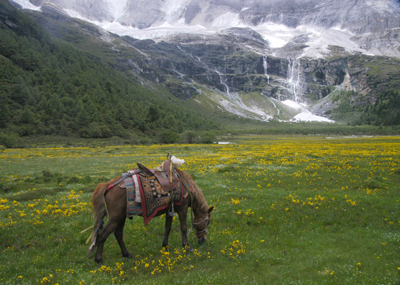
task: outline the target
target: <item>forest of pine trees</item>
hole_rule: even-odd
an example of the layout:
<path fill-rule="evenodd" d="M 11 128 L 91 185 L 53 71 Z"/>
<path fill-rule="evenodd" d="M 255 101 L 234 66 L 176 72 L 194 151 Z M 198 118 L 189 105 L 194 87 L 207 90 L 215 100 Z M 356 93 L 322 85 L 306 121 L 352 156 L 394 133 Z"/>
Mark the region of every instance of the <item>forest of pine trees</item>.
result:
<path fill-rule="evenodd" d="M 127 136 L 130 132 L 145 136 L 156 136 L 166 129 L 175 134 L 190 130 L 203 131 L 217 129 L 219 124 L 185 107 L 182 102 L 171 95 L 169 100 L 163 99 L 154 91 L 150 91 L 130 78 L 125 74 L 116 70 L 90 55 L 79 50 L 70 44 L 59 40 L 52 39 L 46 31 L 22 13 L 9 5 L 7 1 L 0 1 L 0 127 L 3 132 L 15 133 L 20 136 L 47 135 L 79 136 L 86 138 L 102 138 L 114 136 Z"/>

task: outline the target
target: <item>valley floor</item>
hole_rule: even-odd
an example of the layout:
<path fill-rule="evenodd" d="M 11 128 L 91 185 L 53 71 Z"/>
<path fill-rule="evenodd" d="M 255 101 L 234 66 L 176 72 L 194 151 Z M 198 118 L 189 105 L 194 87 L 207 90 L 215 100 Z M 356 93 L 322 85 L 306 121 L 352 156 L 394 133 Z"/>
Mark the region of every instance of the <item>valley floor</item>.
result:
<path fill-rule="evenodd" d="M 298 136 L 232 135 L 221 138 L 226 144 L 181 144 L 141 146 L 123 145 L 68 147 L 43 147 L 1 150 L 0 155 L 0 279 L 1 284 L 47 284 L 84 283 L 159 284 L 167 282 L 177 284 L 235 284 L 293 284 L 398 284 L 400 276 L 397 254 L 400 244 L 399 226 L 400 136 L 356 136 L 346 137 Z M 215 205 L 206 244 L 198 246 L 190 233 L 189 239 L 196 252 L 190 253 L 182 248 L 178 221 L 173 222 L 169 251 L 161 248 L 165 218 L 155 218 L 145 227 L 140 217 L 127 221 L 124 233 L 126 245 L 134 258 L 128 259 L 122 257 L 117 243 L 111 235 L 105 246 L 103 267 L 86 258 L 88 232 L 80 233 L 93 224 L 90 203 L 91 194 L 97 183 L 108 181 L 123 172 L 136 167 L 136 161 L 155 168 L 169 152 L 186 161 L 181 168 L 191 174 L 203 192 L 209 205 Z"/>

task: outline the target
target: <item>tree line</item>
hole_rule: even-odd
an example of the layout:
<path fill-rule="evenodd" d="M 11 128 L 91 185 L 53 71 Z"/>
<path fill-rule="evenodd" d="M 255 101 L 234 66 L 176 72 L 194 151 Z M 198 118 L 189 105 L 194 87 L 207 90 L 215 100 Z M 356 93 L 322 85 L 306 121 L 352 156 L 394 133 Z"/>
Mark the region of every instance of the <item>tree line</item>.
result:
<path fill-rule="evenodd" d="M 384 126 L 400 126 L 400 90 L 389 89 L 384 91 L 381 91 L 374 96 L 373 100 L 370 98 L 366 100 L 364 96 L 353 91 L 341 92 L 335 97 L 333 101 L 340 99 L 340 103 L 334 111 L 334 119 L 346 119 L 350 125 L 361 125 Z"/>

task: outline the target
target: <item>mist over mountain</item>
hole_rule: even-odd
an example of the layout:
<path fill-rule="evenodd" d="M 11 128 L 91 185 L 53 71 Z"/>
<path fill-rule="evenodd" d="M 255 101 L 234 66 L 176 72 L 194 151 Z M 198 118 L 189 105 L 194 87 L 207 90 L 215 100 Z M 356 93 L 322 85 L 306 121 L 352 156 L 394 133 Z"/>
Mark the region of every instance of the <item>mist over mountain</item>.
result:
<path fill-rule="evenodd" d="M 89 21 L 119 35 L 126 35 L 140 39 L 164 39 L 173 35 L 184 33 L 210 35 L 231 27 L 250 28 L 259 33 L 269 44 L 270 48 L 277 49 L 275 53 L 281 56 L 287 55 L 280 49 L 286 45 L 297 44 L 300 40 L 304 47 L 295 54 L 288 54 L 288 56 L 324 57 L 329 45 L 339 45 L 351 52 L 362 52 L 366 54 L 400 56 L 398 49 L 399 45 L 393 44 L 389 48 L 375 40 L 371 40 L 371 34 L 380 39 L 385 31 L 400 27 L 400 9 L 398 0 L 380 0 L 376 1 L 368 0 L 358 1 L 352 0 L 324 1 L 307 0 L 287 1 L 271 0 L 267 1 L 257 0 L 248 1 L 236 0 L 154 0 L 150 1 L 134 0 L 113 1 L 109 0 L 14 0 L 24 8 L 46 11 L 54 11 Z M 368 35 L 367 40 L 362 36 Z"/>
<path fill-rule="evenodd" d="M 111 63 L 114 67 L 134 73 L 139 83 L 146 80 L 163 85 L 175 96 L 243 117 L 266 121 L 273 119 L 282 120 L 341 120 L 342 112 L 357 111 L 351 120 L 363 120 L 361 114 L 384 97 L 382 92 L 398 90 L 400 83 L 398 66 L 400 55 L 400 8 L 398 0 L 339 0 L 335 1 L 295 0 L 249 0 L 125 0 L 121 1 L 101 0 L 13 0 L 21 7 L 38 11 L 33 14 L 53 35 L 81 45 L 87 52 L 91 52 L 86 37 L 94 37 L 113 54 Z M 96 25 L 90 28 L 77 19 Z M 393 111 L 393 117 L 397 116 L 398 111 Z M 343 108 L 347 103 L 350 109 Z M 379 122 L 373 118 L 368 121 Z"/>
<path fill-rule="evenodd" d="M 250 1 L 236 0 L 154 0 L 150 1 L 136 0 L 124 0 L 120 1 L 104 0 L 29 0 L 16 0 L 15 2 L 27 7 L 34 6 L 43 9 L 50 7 L 56 8 L 67 13 L 76 13 L 85 18 L 100 22 L 117 22 L 125 26 L 130 26 L 142 29 L 160 25 L 166 23 L 173 24 L 177 23 L 191 25 L 201 25 L 207 28 L 221 24 L 235 24 L 240 23 L 250 26 L 256 26 L 270 22 L 295 28 L 301 25 L 313 25 L 326 28 L 337 27 L 357 33 L 377 32 L 390 28 L 398 27 L 400 22 L 399 11 L 399 2 L 394 0 L 373 0 L 355 1 L 343 0 L 333 1 L 321 0 L 317 1 L 313 0 L 254 0 Z M 236 23 L 222 23 L 233 15 L 236 17 Z"/>

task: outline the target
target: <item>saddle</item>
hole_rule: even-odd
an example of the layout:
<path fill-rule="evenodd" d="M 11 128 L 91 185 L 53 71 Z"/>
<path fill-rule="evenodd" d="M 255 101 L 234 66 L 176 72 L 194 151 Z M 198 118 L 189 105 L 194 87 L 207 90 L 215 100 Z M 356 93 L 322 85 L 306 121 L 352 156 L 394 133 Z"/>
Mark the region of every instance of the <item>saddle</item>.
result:
<path fill-rule="evenodd" d="M 154 169 L 150 169 L 140 163 L 137 163 L 138 167 L 145 173 L 152 176 L 155 176 L 160 184 L 164 191 L 169 192 L 176 188 L 178 182 L 178 178 L 176 173 L 174 170 L 173 165 L 170 159 L 167 159 L 158 167 Z"/>

